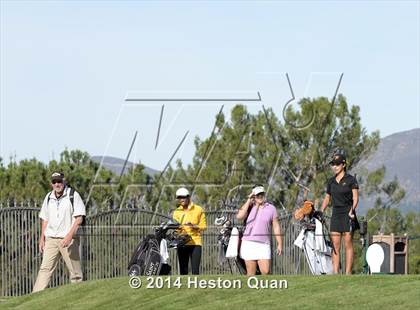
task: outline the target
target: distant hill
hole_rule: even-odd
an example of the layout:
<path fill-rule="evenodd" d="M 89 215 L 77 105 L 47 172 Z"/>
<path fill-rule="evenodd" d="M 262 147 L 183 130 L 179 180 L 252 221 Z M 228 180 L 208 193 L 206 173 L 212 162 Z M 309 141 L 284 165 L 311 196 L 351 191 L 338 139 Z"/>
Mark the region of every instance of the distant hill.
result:
<path fill-rule="evenodd" d="M 109 156 L 105 156 L 104 158 L 103 165 L 104 168 L 109 170 L 116 174 L 116 175 L 120 175 L 124 165 L 125 160 L 123 159 L 118 158 Z M 156 174 L 160 173 L 160 172 L 154 169 L 147 167 L 145 167 L 145 173 L 151 176 L 153 176 Z M 136 165 L 128 160 L 124 173 L 126 173 L 132 167 Z M 102 156 L 92 156 L 91 159 L 95 162 L 100 163 L 102 160 Z"/>
<path fill-rule="evenodd" d="M 386 173 L 385 180 L 390 181 L 396 176 L 400 184 L 406 190 L 406 196 L 399 206 L 400 210 L 405 213 L 411 210 L 416 211 L 420 211 L 420 128 L 397 133 L 382 138 L 377 150 L 368 158 L 360 162 L 356 170 L 360 167 L 368 168 L 369 172 L 379 168 L 384 164 L 386 168 Z M 362 200 L 360 205 L 362 213 L 373 206 L 373 201 L 367 200 Z"/>

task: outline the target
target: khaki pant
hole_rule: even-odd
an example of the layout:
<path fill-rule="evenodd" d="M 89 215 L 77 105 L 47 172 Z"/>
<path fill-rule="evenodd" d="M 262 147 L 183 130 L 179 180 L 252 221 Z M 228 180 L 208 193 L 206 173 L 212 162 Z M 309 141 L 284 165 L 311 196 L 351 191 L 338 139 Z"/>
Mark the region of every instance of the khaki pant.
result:
<path fill-rule="evenodd" d="M 82 282 L 82 273 L 79 252 L 79 240 L 74 238 L 68 247 L 63 247 L 59 244 L 64 238 L 46 238 L 42 261 L 38 276 L 33 289 L 33 292 L 44 290 L 49 284 L 52 275 L 58 263 L 61 254 L 68 269 L 70 274 L 70 279 L 71 283 Z"/>

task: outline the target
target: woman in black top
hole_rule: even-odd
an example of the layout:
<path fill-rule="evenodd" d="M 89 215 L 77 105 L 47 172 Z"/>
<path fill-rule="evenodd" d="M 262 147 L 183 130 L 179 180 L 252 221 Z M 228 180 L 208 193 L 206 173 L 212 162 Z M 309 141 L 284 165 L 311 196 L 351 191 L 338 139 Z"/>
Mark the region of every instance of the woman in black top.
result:
<path fill-rule="evenodd" d="M 331 200 L 333 208 L 330 225 L 331 237 L 335 251 L 334 250 L 332 255 L 333 269 L 334 274 L 339 272 L 339 254 L 342 235 L 343 236 L 346 255 L 346 274 L 351 274 L 352 270 L 353 256 L 353 245 L 352 241 L 353 235 L 351 231 L 351 221 L 355 216 L 355 211 L 358 205 L 358 186 L 356 178 L 346 173 L 346 158 L 341 154 L 335 154 L 330 163 L 335 176 L 328 180 L 327 187 L 327 193 L 322 204 L 321 210 L 323 213 Z"/>

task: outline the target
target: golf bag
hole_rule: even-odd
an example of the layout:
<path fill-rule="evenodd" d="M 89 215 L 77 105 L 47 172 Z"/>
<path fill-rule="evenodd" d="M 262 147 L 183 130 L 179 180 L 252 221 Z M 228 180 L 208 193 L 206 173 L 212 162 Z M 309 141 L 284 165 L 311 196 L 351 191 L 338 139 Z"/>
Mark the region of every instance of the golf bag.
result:
<path fill-rule="evenodd" d="M 176 231 L 180 225 L 172 221 L 163 223 L 155 229 L 155 233 L 147 235 L 137 246 L 131 257 L 128 267 L 128 276 L 137 276 L 142 275 L 146 276 L 159 275 L 169 275 L 172 269 L 170 265 L 166 262 L 168 257 L 167 248 L 176 248 L 184 246 L 192 239 L 189 235 L 181 234 Z M 168 230 L 173 230 L 172 232 L 168 234 Z"/>
<path fill-rule="evenodd" d="M 170 273 L 171 267 L 167 264 L 161 264 L 161 260 L 160 245 L 159 241 L 156 236 L 151 234 L 146 236 L 144 240 L 139 243 L 130 260 L 129 267 L 129 276 L 134 276 L 143 275 L 147 276 L 156 275 L 166 275 Z"/>
<path fill-rule="evenodd" d="M 235 233 L 239 232 L 239 241 L 237 255 L 232 258 L 238 270 L 241 275 L 246 275 L 246 265 L 244 260 L 240 256 L 240 249 L 241 241 L 245 227 L 234 227 L 229 215 L 222 215 L 215 220 L 215 225 L 222 226 L 222 228 L 219 233 L 218 239 L 219 249 L 219 257 L 218 259 L 219 265 L 223 265 L 223 263 L 227 261 L 231 270 L 231 273 L 233 273 L 230 263 L 226 255 L 230 240 L 231 240 L 232 231 L 233 229 Z M 256 274 L 261 274 L 258 265 Z"/>
<path fill-rule="evenodd" d="M 229 224 L 225 226 L 221 229 L 218 237 L 219 251 L 219 256 L 218 261 L 220 266 L 224 264 L 224 262 L 228 261 L 229 265 L 230 269 L 231 268 L 230 264 L 228 260 L 231 258 L 226 257 L 226 255 L 232 231 L 234 227 L 229 223 Z M 236 256 L 232 258 L 240 274 L 245 275 L 246 273 L 246 266 L 244 260 L 240 257 L 239 252 L 240 245 L 239 245 L 238 246 L 238 252 Z M 239 244 L 240 244 L 240 240 L 239 239 Z M 231 272 L 233 273 L 232 269 Z"/>
<path fill-rule="evenodd" d="M 294 244 L 303 250 L 306 260 L 313 275 L 329 274 L 333 274 L 332 263 L 332 259 L 331 257 L 333 249 L 331 241 L 325 236 L 329 236 L 323 220 L 313 216 L 309 222 L 303 223 L 303 227 L 299 235 L 295 241 Z"/>

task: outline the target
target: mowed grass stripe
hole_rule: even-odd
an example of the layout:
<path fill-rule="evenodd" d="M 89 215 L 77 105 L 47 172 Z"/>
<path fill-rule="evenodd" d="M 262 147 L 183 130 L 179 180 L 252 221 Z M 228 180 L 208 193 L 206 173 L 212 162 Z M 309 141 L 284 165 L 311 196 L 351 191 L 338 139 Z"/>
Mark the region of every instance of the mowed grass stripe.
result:
<path fill-rule="evenodd" d="M 282 275 L 258 277 L 262 280 L 288 280 L 288 289 L 263 289 L 257 290 L 248 288 L 246 284 L 247 278 L 229 275 L 215 276 L 200 276 L 199 279 L 215 279 L 219 277 L 232 280 L 242 279 L 242 289 L 186 289 L 186 277 L 182 277 L 183 288 L 145 289 L 146 279 L 142 277 L 143 285 L 140 289 L 131 289 L 128 284 L 129 277 L 84 282 L 76 285 L 67 285 L 46 290 L 36 294 L 0 299 L 0 309 L 40 309 L 44 310 L 48 308 L 71 309 L 131 309 L 135 308 L 150 309 L 252 309 L 259 306 L 263 309 L 335 309 L 339 308 L 348 309 L 420 309 L 420 276 L 393 276 L 389 275 L 377 276 L 283 276 Z"/>

